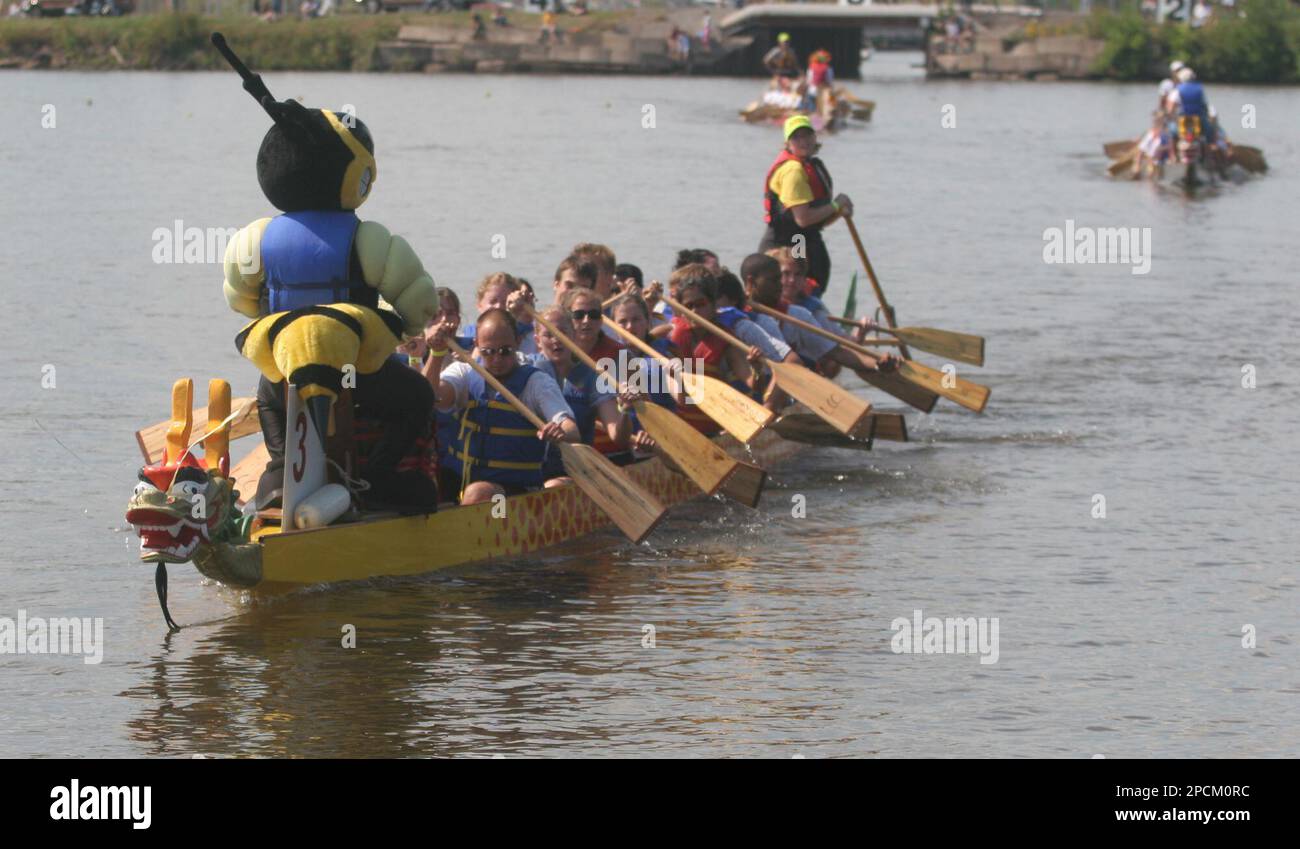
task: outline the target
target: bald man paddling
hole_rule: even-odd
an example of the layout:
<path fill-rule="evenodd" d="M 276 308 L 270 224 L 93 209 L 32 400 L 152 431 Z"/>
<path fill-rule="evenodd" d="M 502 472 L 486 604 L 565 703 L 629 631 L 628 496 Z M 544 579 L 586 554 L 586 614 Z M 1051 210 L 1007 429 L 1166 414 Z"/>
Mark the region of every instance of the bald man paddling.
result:
<path fill-rule="evenodd" d="M 784 124 L 785 146 L 768 170 L 765 182 L 765 219 L 767 227 L 759 247 L 760 253 L 783 246 L 802 253 L 807 260 L 809 277 L 817 283 L 813 294 L 820 296 L 828 286 L 831 262 L 821 234 L 822 229 L 841 215 L 852 216 L 853 204 L 845 194 L 832 197 L 831 178 L 823 162 L 815 155 L 819 147 L 811 122 L 806 115 L 794 115 Z"/>

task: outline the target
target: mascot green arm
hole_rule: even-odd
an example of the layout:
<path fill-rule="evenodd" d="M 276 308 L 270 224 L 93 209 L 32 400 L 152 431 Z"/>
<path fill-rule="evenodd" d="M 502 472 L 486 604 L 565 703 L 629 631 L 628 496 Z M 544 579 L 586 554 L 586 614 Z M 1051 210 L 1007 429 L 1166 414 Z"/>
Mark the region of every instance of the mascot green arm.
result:
<path fill-rule="evenodd" d="M 223 291 L 227 302 L 231 309 L 251 318 L 257 318 L 261 308 L 260 297 L 264 279 L 260 258 L 260 244 L 263 233 L 272 218 L 260 218 L 239 231 L 235 238 L 228 243 L 224 258 L 224 278 Z"/>
<path fill-rule="evenodd" d="M 400 236 L 393 235 L 382 225 L 372 221 L 362 221 L 358 227 L 354 240 L 354 247 L 361 266 L 363 279 L 381 295 L 403 320 L 405 335 L 412 336 L 422 334 L 427 323 L 435 317 L 438 311 L 438 296 L 434 282 L 407 241 Z"/>

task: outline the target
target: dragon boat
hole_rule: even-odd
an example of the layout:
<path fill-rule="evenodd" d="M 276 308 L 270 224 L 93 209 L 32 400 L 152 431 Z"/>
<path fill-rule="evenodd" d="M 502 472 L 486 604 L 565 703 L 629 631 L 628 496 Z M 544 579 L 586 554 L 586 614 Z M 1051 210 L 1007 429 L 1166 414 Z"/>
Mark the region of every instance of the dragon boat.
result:
<path fill-rule="evenodd" d="M 875 107 L 875 102 L 859 98 L 841 87 L 819 98 L 818 108 L 810 111 L 791 105 L 799 100 L 796 94 L 772 91 L 766 92 L 763 98 L 753 101 L 739 111 L 740 117 L 748 123 L 768 123 L 778 126 L 793 115 L 809 115 L 817 132 L 839 130 L 848 124 L 850 118 L 864 122 L 870 121 Z"/>
<path fill-rule="evenodd" d="M 210 382 L 208 408 L 192 410 L 192 382 L 182 378 L 172 389 L 172 420 L 136 432 L 145 463 L 125 516 L 141 537 L 140 560 L 157 564 L 158 595 L 169 625 L 175 627 L 166 608 L 166 565 L 192 562 L 202 575 L 227 586 L 271 594 L 304 585 L 418 574 L 455 566 L 522 556 L 600 531 L 612 524 L 609 515 L 577 485 L 569 484 L 469 506 L 446 505 L 440 512 L 409 516 L 352 513 L 332 524 L 304 529 L 281 526 L 281 511 L 256 511 L 244 504 L 243 493 L 253 492 L 270 455 L 262 444 L 231 470 L 229 440 L 260 433 L 254 398 L 231 400 L 229 384 L 219 379 Z M 781 462 L 810 444 L 846 445 L 846 439 L 797 406 L 744 445 L 725 433 L 712 438 L 728 454 L 764 467 Z M 705 495 L 686 475 L 656 455 L 624 467 L 631 479 L 666 505 L 675 505 Z M 878 414 L 869 432 L 849 446 L 870 449 L 873 439 L 907 440 L 905 424 L 898 414 Z M 195 420 L 209 422 L 205 433 L 191 441 L 191 431 Z M 299 465 L 291 458 L 286 464 L 286 477 Z M 762 490 L 750 481 L 745 491 Z M 202 461 L 194 449 L 202 446 Z"/>

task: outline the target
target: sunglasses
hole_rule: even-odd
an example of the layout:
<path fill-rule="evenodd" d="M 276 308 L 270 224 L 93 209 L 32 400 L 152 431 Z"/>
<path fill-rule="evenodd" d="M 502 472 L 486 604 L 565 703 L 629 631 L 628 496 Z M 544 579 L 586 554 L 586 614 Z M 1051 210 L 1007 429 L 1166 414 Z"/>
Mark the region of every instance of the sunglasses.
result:
<path fill-rule="evenodd" d="M 570 314 L 572 319 L 575 323 L 588 319 L 592 321 L 600 321 L 602 314 L 602 308 L 593 308 L 585 310 L 572 310 Z"/>
<path fill-rule="evenodd" d="M 514 346 L 500 346 L 495 348 L 487 347 L 479 347 L 479 351 L 484 357 L 497 356 L 506 357 L 513 356 L 516 350 Z"/>

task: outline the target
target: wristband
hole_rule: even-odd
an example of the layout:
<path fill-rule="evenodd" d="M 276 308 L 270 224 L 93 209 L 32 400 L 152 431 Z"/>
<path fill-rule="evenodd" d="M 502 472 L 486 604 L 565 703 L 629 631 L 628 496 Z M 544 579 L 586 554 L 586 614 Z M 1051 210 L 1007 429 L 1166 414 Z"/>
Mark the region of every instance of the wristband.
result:
<path fill-rule="evenodd" d="M 836 201 L 832 200 L 830 205 L 837 215 L 840 211 L 840 206 Z"/>
<path fill-rule="evenodd" d="M 428 353 L 431 358 L 440 358 L 444 357 L 449 354 L 449 349 L 445 349 L 436 351 L 430 350 Z"/>

